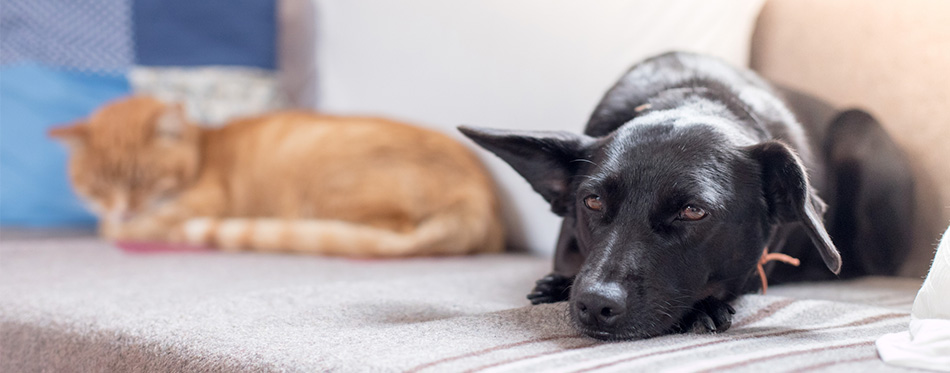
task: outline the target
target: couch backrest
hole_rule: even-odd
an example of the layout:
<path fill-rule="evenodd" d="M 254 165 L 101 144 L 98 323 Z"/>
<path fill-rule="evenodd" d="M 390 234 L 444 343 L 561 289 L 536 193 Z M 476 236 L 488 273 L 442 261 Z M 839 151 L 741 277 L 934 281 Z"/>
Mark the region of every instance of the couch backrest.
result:
<path fill-rule="evenodd" d="M 918 193 L 926 197 L 920 207 L 923 222 L 919 226 L 914 256 L 902 272 L 906 275 L 917 275 L 927 270 L 939 234 L 950 219 L 950 88 L 950 0 L 876 0 L 773 0 L 766 3 L 758 19 L 751 50 L 751 66 L 770 79 L 815 94 L 843 108 L 857 106 L 874 114 L 912 157 L 918 177 Z"/>
<path fill-rule="evenodd" d="M 488 0 L 468 1 L 420 0 L 395 2 L 388 0 L 318 1 L 318 16 L 317 64 L 320 89 L 317 108 L 328 112 L 384 115 L 435 128 L 474 146 L 454 128 L 460 124 L 529 130 L 563 130 L 580 132 L 599 98 L 633 63 L 651 55 L 672 50 L 686 50 L 715 55 L 740 66 L 747 61 L 752 26 L 763 0 L 665 0 L 609 0 L 578 2 Z M 512 244 L 540 252 L 552 252 L 560 224 L 547 205 L 511 167 L 482 149 L 476 149 L 500 184 Z"/>

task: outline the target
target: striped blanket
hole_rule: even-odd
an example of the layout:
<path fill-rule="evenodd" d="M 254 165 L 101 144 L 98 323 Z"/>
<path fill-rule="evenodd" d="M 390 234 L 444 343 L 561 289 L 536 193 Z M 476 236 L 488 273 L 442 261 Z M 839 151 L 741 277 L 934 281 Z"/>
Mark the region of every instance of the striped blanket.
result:
<path fill-rule="evenodd" d="M 910 306 L 920 280 L 891 278 L 773 287 L 768 296 L 752 295 L 738 299 L 733 327 L 727 333 L 706 335 L 672 335 L 638 341 L 604 342 L 581 336 L 570 327 L 564 303 L 529 307 L 523 293 L 550 267 L 549 259 L 507 254 L 456 258 L 424 258 L 400 261 L 363 261 L 299 256 L 168 251 L 126 252 L 91 238 L 64 237 L 17 239 L 8 232 L 0 237 L 0 371 L 360 371 L 467 372 L 540 371 L 569 372 L 606 371 L 893 371 L 877 357 L 873 341 L 883 334 L 907 329 Z"/>
<path fill-rule="evenodd" d="M 854 371 L 894 370 L 879 361 L 873 344 L 878 335 L 905 328 L 909 319 L 907 312 L 822 301 L 800 300 L 771 296 L 749 296 L 740 300 L 736 306 L 739 311 L 732 329 L 727 333 L 715 335 L 674 335 L 642 341 L 607 343 L 592 340 L 572 333 L 562 334 L 553 333 L 464 353 L 454 354 L 411 367 L 408 371 L 441 371 L 445 370 L 475 372 L 540 370 L 566 372 L 615 371 L 666 371 L 711 372 L 717 371 L 784 372 L 848 369 Z M 563 307 L 549 306 L 548 313 L 563 313 Z"/>

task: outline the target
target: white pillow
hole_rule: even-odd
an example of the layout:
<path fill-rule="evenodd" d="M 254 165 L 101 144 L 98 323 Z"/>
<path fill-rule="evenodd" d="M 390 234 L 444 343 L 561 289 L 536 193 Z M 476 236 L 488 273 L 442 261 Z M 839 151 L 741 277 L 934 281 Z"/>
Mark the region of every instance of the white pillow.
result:
<path fill-rule="evenodd" d="M 506 128 L 582 131 L 590 111 L 609 87 L 630 65 L 646 57 L 670 50 L 688 50 L 716 55 L 738 65 L 747 65 L 752 28 L 763 0 L 577 1 L 532 0 L 480 0 L 476 1 L 440 0 L 317 0 L 317 66 L 319 91 L 315 107 L 331 113 L 383 115 L 442 130 L 462 139 L 454 127 L 461 124 Z M 560 219 L 549 212 L 549 207 L 516 172 L 491 154 L 478 150 L 500 185 L 513 245 L 544 253 L 553 251 Z"/>

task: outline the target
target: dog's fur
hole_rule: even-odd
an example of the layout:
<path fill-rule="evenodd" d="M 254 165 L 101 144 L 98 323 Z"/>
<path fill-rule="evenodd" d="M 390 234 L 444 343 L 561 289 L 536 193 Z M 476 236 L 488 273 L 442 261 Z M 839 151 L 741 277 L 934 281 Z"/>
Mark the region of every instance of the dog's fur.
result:
<path fill-rule="evenodd" d="M 584 133 L 513 131 L 460 126 L 463 133 L 510 164 L 550 203 L 554 213 L 564 217 L 552 273 L 539 281 L 529 298 L 534 304 L 570 300 L 571 317 L 583 333 L 601 339 L 643 338 L 678 331 L 723 331 L 729 328 L 734 311 L 728 303 L 743 293 L 756 291 L 760 286 L 754 270 L 764 248 L 800 257 L 802 268 L 767 267 L 772 282 L 895 273 L 908 249 L 913 203 L 913 181 L 905 157 L 871 116 L 857 109 L 840 113 L 815 98 L 770 85 L 750 71 L 734 68 L 716 59 L 685 53 L 667 53 L 635 65 L 608 91 L 593 113 Z M 589 197 L 600 207 L 599 211 L 586 206 Z"/>

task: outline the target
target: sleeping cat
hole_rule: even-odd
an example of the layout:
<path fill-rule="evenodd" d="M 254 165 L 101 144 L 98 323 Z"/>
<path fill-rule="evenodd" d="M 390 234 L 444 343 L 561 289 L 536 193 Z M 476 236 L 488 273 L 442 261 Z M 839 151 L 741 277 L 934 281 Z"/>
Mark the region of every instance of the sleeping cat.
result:
<path fill-rule="evenodd" d="M 49 135 L 67 143 L 71 150 L 69 173 L 74 189 L 100 217 L 100 235 L 115 241 L 160 241 L 215 246 L 224 249 L 276 250 L 352 256 L 400 256 L 501 251 L 504 237 L 493 183 L 478 159 L 463 146 L 441 133 L 379 118 L 325 116 L 307 112 L 282 112 L 234 121 L 219 129 L 203 129 L 189 122 L 179 105 L 168 105 L 153 98 L 136 96 L 109 103 L 91 115 L 85 122 L 51 130 Z"/>

